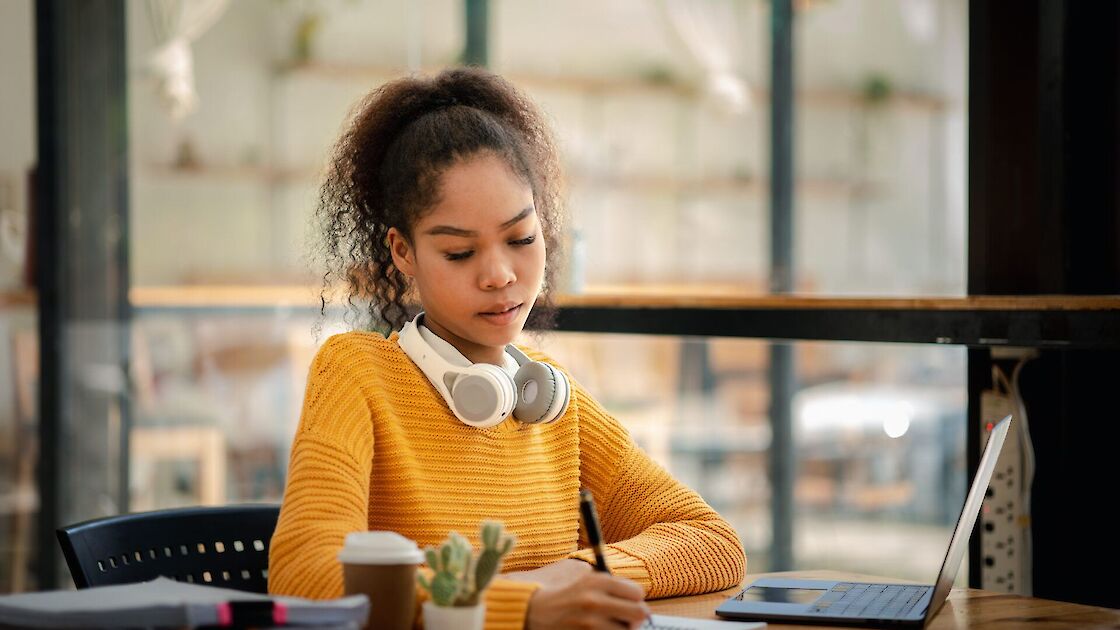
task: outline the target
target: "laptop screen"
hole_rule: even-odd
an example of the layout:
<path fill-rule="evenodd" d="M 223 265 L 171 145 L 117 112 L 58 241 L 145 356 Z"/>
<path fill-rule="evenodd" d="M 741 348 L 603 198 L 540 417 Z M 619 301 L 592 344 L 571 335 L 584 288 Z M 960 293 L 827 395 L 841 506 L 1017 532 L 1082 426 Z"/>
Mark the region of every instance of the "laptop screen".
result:
<path fill-rule="evenodd" d="M 954 581 L 965 551 L 996 464 L 998 456 L 1009 429 L 1012 416 L 1008 415 L 993 427 L 980 461 L 975 478 L 970 488 L 951 540 L 950 545 L 937 579 L 935 590 L 930 601 L 930 609 L 926 614 L 927 619 L 936 614 L 946 599 Z"/>

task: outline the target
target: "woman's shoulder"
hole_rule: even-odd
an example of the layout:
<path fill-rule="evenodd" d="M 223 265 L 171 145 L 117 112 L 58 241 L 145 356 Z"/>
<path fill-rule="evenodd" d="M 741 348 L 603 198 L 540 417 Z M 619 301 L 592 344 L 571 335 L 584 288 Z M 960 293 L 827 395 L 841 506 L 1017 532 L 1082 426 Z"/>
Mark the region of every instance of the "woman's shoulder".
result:
<path fill-rule="evenodd" d="M 358 330 L 353 330 L 330 335 L 322 345 L 323 350 L 329 347 L 334 349 L 355 348 L 361 348 L 369 350 L 376 350 L 389 345 L 396 346 L 396 333 L 392 333 L 389 337 L 377 332 Z"/>
<path fill-rule="evenodd" d="M 330 335 L 318 350 L 316 361 L 352 366 L 372 364 L 381 367 L 399 362 L 405 357 L 397 342 L 395 332 L 388 337 L 376 332 L 356 330 Z"/>

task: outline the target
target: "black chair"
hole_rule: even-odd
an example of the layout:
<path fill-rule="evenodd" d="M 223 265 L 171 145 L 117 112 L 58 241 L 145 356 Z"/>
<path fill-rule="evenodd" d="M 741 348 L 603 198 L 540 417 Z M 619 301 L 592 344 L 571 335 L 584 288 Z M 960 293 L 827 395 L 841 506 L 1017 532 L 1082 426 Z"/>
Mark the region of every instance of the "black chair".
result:
<path fill-rule="evenodd" d="M 268 548 L 279 516 L 279 505 L 252 504 L 215 507 L 194 507 L 154 511 L 95 519 L 58 529 L 56 533 L 74 582 L 78 588 L 141 582 L 164 576 L 180 581 L 207 584 L 258 593 L 267 593 Z"/>

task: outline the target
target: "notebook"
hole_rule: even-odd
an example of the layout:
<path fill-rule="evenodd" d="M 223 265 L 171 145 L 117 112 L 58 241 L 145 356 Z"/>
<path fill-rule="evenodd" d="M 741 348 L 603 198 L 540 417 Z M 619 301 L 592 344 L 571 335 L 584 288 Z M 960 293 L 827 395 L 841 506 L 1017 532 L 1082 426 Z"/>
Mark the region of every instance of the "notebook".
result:
<path fill-rule="evenodd" d="M 707 620 L 654 614 L 641 626 L 639 630 L 760 630 L 768 625 L 763 622 L 735 622 L 716 620 Z"/>
<path fill-rule="evenodd" d="M 770 577 L 757 579 L 717 608 L 715 613 L 723 618 L 828 624 L 878 626 L 922 626 L 937 613 L 946 600 L 958 570 L 1013 416 L 1008 415 L 992 428 L 937 578 L 933 585 L 884 584 Z"/>
<path fill-rule="evenodd" d="M 254 626 L 307 626 L 357 629 L 366 623 L 370 603 L 365 595 L 356 595 L 324 601 L 252 593 L 199 584 L 185 583 L 161 577 L 151 581 L 132 584 L 94 587 L 80 590 L 60 590 L 0 596 L 0 626 L 25 628 L 168 627 L 180 628 L 213 625 L 243 625 L 250 620 Z"/>

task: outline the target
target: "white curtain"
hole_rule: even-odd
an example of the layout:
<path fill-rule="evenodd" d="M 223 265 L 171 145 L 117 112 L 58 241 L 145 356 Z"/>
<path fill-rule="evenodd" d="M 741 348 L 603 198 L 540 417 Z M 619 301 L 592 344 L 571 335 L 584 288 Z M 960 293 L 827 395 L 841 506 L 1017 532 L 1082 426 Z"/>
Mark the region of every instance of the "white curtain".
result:
<path fill-rule="evenodd" d="M 228 0 L 147 0 L 147 9 L 157 47 L 147 60 L 147 67 L 155 82 L 155 87 L 172 119 L 179 120 L 196 109 L 198 98 L 195 89 L 191 44 L 218 20 L 227 8 Z"/>
<path fill-rule="evenodd" d="M 735 71 L 733 58 L 738 40 L 742 35 L 738 30 L 739 21 L 735 13 L 735 0 L 659 0 L 659 4 L 669 29 L 674 37 L 704 73 L 704 90 L 722 110 L 735 114 L 745 113 L 751 106 L 750 88 L 745 79 Z"/>

